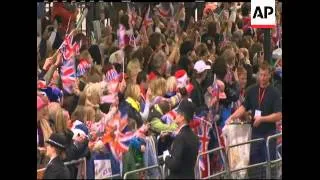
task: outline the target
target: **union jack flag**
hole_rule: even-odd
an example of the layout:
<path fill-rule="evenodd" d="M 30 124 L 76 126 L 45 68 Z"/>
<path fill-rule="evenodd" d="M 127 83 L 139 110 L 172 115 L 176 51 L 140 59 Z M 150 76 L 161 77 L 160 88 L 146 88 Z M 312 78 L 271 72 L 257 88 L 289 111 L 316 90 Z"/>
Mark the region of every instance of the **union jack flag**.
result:
<path fill-rule="evenodd" d="M 107 82 L 116 81 L 119 79 L 119 75 L 115 69 L 109 69 L 111 70 L 107 71 L 105 78 L 105 79 Z"/>
<path fill-rule="evenodd" d="M 77 67 L 77 77 L 79 77 L 86 73 L 91 67 L 91 64 L 85 59 L 81 59 L 80 58 L 79 63 Z"/>
<path fill-rule="evenodd" d="M 102 140 L 104 144 L 108 144 L 114 157 L 119 161 L 123 158 L 122 157 L 123 153 L 128 152 L 129 148 L 130 141 L 135 137 L 144 138 L 147 130 L 148 129 L 146 125 L 141 126 L 139 129 L 134 132 L 130 131 L 124 132 L 126 127 L 128 123 L 127 118 L 127 116 L 120 117 L 120 112 L 116 113 L 113 118 L 107 123 L 106 128 L 106 132 L 103 137 Z"/>
<path fill-rule="evenodd" d="M 76 43 L 72 44 L 73 36 L 67 36 L 63 42 L 61 48 L 60 47 L 60 51 L 62 54 L 64 59 L 67 60 L 71 59 L 73 57 L 71 56 L 78 55 L 80 53 L 81 41 L 80 44 L 75 42 Z"/>
<path fill-rule="evenodd" d="M 152 18 L 150 14 L 150 4 L 147 11 L 148 12 L 146 12 L 143 24 L 145 26 L 146 30 L 148 26 L 153 24 L 153 22 Z"/>
<path fill-rule="evenodd" d="M 134 26 L 136 24 L 137 20 L 137 15 L 136 11 L 134 7 L 131 8 L 128 2 L 127 5 L 127 11 L 129 18 L 129 22 Z"/>
<path fill-rule="evenodd" d="M 209 132 L 212 127 L 211 123 L 204 118 L 206 118 L 205 116 L 201 117 L 194 116 L 193 120 L 196 121 L 200 122 L 198 127 L 197 129 L 197 133 L 200 141 L 199 152 L 200 153 L 206 152 L 208 149 L 208 147 L 210 139 Z M 199 162 L 200 172 L 200 178 L 202 178 L 208 176 L 208 167 L 209 157 L 208 153 L 207 155 L 200 156 Z"/>
<path fill-rule="evenodd" d="M 63 88 L 66 92 L 71 93 L 72 93 L 73 87 L 74 82 L 75 84 L 76 79 L 75 62 L 74 56 L 73 58 L 72 58 L 68 60 L 63 59 L 63 63 L 61 67 L 61 79 Z"/>
<path fill-rule="evenodd" d="M 63 59 L 60 73 L 61 77 L 62 85 L 64 90 L 69 93 L 72 93 L 73 88 L 73 84 L 75 83 L 76 78 L 75 59 L 75 55 L 79 54 L 79 52 L 81 45 L 81 41 L 80 44 L 76 43 L 72 44 L 73 36 L 67 36 L 62 44 L 61 48 L 58 50 L 61 52 L 62 56 Z"/>
<path fill-rule="evenodd" d="M 166 9 L 165 6 L 164 8 L 161 2 L 157 7 L 158 7 L 159 15 L 165 18 L 170 18 L 173 14 L 173 6 L 171 2 L 170 4 L 170 8 Z"/>

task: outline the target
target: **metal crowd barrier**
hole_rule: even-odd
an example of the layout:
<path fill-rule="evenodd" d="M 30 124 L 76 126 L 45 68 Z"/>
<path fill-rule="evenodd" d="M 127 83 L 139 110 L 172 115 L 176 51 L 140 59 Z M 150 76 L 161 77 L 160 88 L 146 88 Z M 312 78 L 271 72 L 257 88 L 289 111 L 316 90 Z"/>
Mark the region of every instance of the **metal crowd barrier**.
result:
<path fill-rule="evenodd" d="M 71 165 L 79 163 L 82 163 L 80 162 L 87 160 L 84 158 L 79 158 L 81 159 L 69 161 L 64 163 L 65 166 Z"/>
<path fill-rule="evenodd" d="M 282 144 L 279 144 L 276 149 L 277 156 L 275 160 L 271 160 L 270 149 L 270 141 L 276 141 L 278 137 L 282 136 L 282 133 L 279 133 L 268 137 L 266 142 L 267 158 L 268 165 L 266 171 L 266 178 L 269 179 L 278 179 L 281 177 L 282 173 L 281 174 L 282 161 L 282 157 L 280 152 L 280 148 L 282 148 Z"/>
<path fill-rule="evenodd" d="M 113 179 L 113 178 L 117 179 L 121 179 L 121 174 L 116 174 L 112 175 L 104 179 Z"/>
<path fill-rule="evenodd" d="M 208 172 L 208 176 L 206 177 L 201 178 L 203 179 L 216 178 L 228 178 L 228 174 L 229 169 L 227 159 L 226 161 L 226 156 L 224 147 L 219 147 L 208 151 L 198 154 L 196 162 L 196 166 L 194 172 L 195 170 L 195 178 L 198 179 L 200 178 L 200 176 L 199 172 L 201 171 L 199 163 L 200 157 L 202 156 L 211 154 L 216 153 L 219 155 L 223 162 L 223 170 L 219 172 L 213 172 L 211 176 L 210 159 L 209 157 L 207 162 Z M 196 176 L 199 175 L 199 177 Z"/>
<path fill-rule="evenodd" d="M 163 175 L 161 171 L 161 167 L 158 165 L 152 165 L 154 166 L 150 166 L 148 167 L 142 168 L 135 170 L 126 172 L 124 175 L 123 179 L 127 179 L 127 177 L 128 175 L 137 173 L 146 171 L 147 170 L 154 169 L 158 169 L 160 173 L 160 179 L 163 179 Z"/>
<path fill-rule="evenodd" d="M 223 169 L 218 172 L 214 172 L 211 174 L 210 162 L 209 157 L 207 162 L 208 168 L 208 176 L 201 179 L 206 179 L 218 178 L 222 179 L 227 178 L 232 178 L 233 173 L 242 172 L 246 173 L 244 178 L 267 179 L 278 179 L 282 177 L 282 173 L 281 169 L 282 165 L 282 154 L 281 147 L 282 149 L 282 144 L 277 145 L 276 152 L 278 157 L 274 160 L 271 160 L 270 149 L 270 141 L 275 140 L 283 134 L 279 133 L 268 137 L 265 144 L 266 146 L 267 156 L 266 161 L 253 164 L 239 168 L 234 169 L 230 169 L 229 163 L 229 159 L 228 154 L 231 148 L 233 148 L 249 144 L 260 142 L 264 142 L 266 140 L 262 138 L 255 139 L 245 142 L 233 145 L 228 146 L 227 150 L 223 147 L 214 148 L 214 149 L 198 154 L 196 162 L 195 172 L 196 180 L 201 178 L 197 176 L 201 170 L 199 164 L 200 157 L 203 156 L 215 153 L 217 153 L 222 160 L 223 164 Z M 163 179 L 169 175 L 169 171 L 163 163 L 162 167 L 159 162 L 155 165 L 146 167 L 127 172 L 124 174 L 123 179 L 127 179 L 129 175 L 153 169 L 159 169 L 160 179 Z M 67 162 L 64 163 L 66 166 L 76 164 L 85 161 L 85 157 L 80 159 Z M 37 179 L 42 179 L 45 168 L 37 169 Z M 116 174 L 106 178 L 106 179 L 121 178 L 121 174 Z M 157 157 L 158 159 L 162 158 L 162 155 Z M 248 175 L 250 170 L 250 177 Z"/>
<path fill-rule="evenodd" d="M 276 150 L 277 156 L 276 160 L 271 160 L 270 149 L 270 141 L 282 136 L 282 133 L 278 133 L 267 138 L 266 143 L 264 138 L 260 138 L 237 144 L 228 146 L 226 152 L 224 147 L 220 147 L 198 154 L 196 164 L 195 171 L 196 179 L 199 179 L 201 177 L 197 177 L 197 170 L 200 171 L 199 160 L 201 156 L 210 154 L 216 152 L 221 152 L 217 154 L 222 154 L 223 166 L 224 166 L 222 171 L 216 173 L 216 172 L 211 175 L 210 162 L 208 162 L 208 176 L 201 179 L 222 178 L 234 178 L 238 179 L 235 173 L 241 174 L 242 170 L 242 178 L 265 179 L 278 179 L 282 177 L 281 169 L 282 165 L 282 157 L 281 152 L 282 144 L 277 145 Z M 229 157 L 228 157 L 230 149 L 248 144 L 252 144 L 255 143 L 262 143 L 266 145 L 267 156 L 265 161 L 254 164 L 249 165 L 234 169 L 230 169 L 229 162 Z"/>
<path fill-rule="evenodd" d="M 264 173 L 267 166 L 267 161 L 263 161 L 265 162 L 261 162 L 254 164 L 248 165 L 243 167 L 234 169 L 230 169 L 230 177 L 238 175 L 239 176 L 245 176 L 241 178 L 247 178 L 262 179 L 266 178 Z M 263 143 L 265 141 L 264 138 L 259 138 L 257 139 L 249 140 L 249 141 L 233 145 L 228 146 L 227 153 L 228 156 L 230 149 L 248 144 L 256 143 L 261 142 Z M 250 173 L 250 178 L 249 176 Z M 239 174 L 236 174 L 237 173 Z"/>

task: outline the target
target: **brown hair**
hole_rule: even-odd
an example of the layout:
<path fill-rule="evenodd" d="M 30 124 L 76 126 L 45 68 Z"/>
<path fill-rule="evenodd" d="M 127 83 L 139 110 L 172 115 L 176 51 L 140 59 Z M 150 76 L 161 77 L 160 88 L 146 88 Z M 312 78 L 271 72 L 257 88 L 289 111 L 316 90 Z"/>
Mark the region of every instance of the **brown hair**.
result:
<path fill-rule="evenodd" d="M 250 49 L 251 46 L 253 41 L 251 36 L 244 36 L 240 43 L 240 46 L 244 48 Z"/>
<path fill-rule="evenodd" d="M 159 106 L 162 111 L 162 113 L 167 114 L 165 113 L 169 112 L 171 107 L 169 106 L 171 106 L 169 102 L 167 101 L 163 101 L 165 100 L 161 101 L 160 101 L 158 105 L 159 105 Z"/>
<path fill-rule="evenodd" d="M 216 22 L 209 22 L 207 28 L 208 28 L 207 31 L 208 29 L 208 34 L 212 36 L 216 34 L 216 25 L 217 27 Z"/>
<path fill-rule="evenodd" d="M 149 38 L 149 44 L 152 49 L 154 50 L 152 51 L 156 50 L 157 47 L 161 44 L 162 40 L 161 34 L 156 32 L 155 32 L 151 34 Z"/>
<path fill-rule="evenodd" d="M 65 150 L 60 149 L 56 147 L 52 146 L 55 150 L 57 155 L 61 160 L 65 160 L 66 159 L 66 155 Z"/>
<path fill-rule="evenodd" d="M 241 75 L 247 74 L 247 73 L 246 69 L 242 67 L 238 67 L 237 70 L 237 74 L 239 78 Z"/>
<path fill-rule="evenodd" d="M 228 49 L 224 51 L 222 55 L 224 58 L 226 62 L 226 63 L 230 65 L 230 64 L 234 64 L 235 58 L 236 56 L 233 50 L 229 49 Z"/>
<path fill-rule="evenodd" d="M 141 47 L 140 46 L 137 50 L 132 53 L 132 59 L 138 59 L 140 63 L 140 64 L 144 64 L 145 59 L 144 58 L 143 50 L 145 50 Z"/>
<path fill-rule="evenodd" d="M 78 106 L 84 106 L 85 105 L 86 97 L 85 93 L 84 92 L 80 92 L 78 102 Z"/>
<path fill-rule="evenodd" d="M 88 78 L 87 77 L 87 82 L 97 83 L 98 82 L 102 81 L 102 74 L 100 70 L 98 69 L 97 65 L 94 65 L 90 68 Z"/>
<path fill-rule="evenodd" d="M 208 56 L 209 52 L 209 51 L 206 44 L 204 43 L 199 44 L 196 48 L 195 51 L 198 57 L 201 57 Z"/>
<path fill-rule="evenodd" d="M 151 47 L 149 46 L 148 46 L 144 48 L 143 51 L 144 61 L 143 68 L 146 72 L 149 70 L 147 69 L 152 58 L 151 57 L 153 53 L 153 51 Z"/>
<path fill-rule="evenodd" d="M 78 121 L 84 122 L 84 106 L 78 106 L 74 111 L 71 116 L 71 121 L 74 122 L 76 120 L 80 120 Z"/>
<path fill-rule="evenodd" d="M 136 58 L 131 60 L 130 60 L 127 66 L 127 73 L 129 77 L 137 76 L 138 74 L 141 70 L 140 63 L 138 59 Z"/>
<path fill-rule="evenodd" d="M 231 42 L 226 42 L 226 44 L 225 45 L 220 47 L 220 54 L 223 54 L 226 50 L 230 49 L 233 50 L 233 46 Z"/>
<path fill-rule="evenodd" d="M 157 70 L 162 67 L 165 62 L 166 64 L 166 59 L 165 59 L 166 57 L 164 52 L 162 51 L 158 51 L 160 52 L 156 52 L 152 57 L 150 66 L 151 68 L 151 70 Z"/>
<path fill-rule="evenodd" d="M 271 68 L 267 61 L 263 61 L 260 65 L 259 63 L 259 71 L 260 69 L 263 70 L 268 70 L 269 73 L 271 73 Z"/>
<path fill-rule="evenodd" d="M 263 50 L 263 47 L 261 43 L 257 42 L 258 43 L 254 43 L 248 50 L 249 50 L 249 59 L 252 60 L 253 60 L 253 58 L 255 54 L 256 53 Z"/>
<path fill-rule="evenodd" d="M 129 60 L 131 59 L 134 48 L 133 46 L 129 45 L 128 45 L 123 49 L 124 55 L 124 61 L 125 65 L 127 65 Z"/>

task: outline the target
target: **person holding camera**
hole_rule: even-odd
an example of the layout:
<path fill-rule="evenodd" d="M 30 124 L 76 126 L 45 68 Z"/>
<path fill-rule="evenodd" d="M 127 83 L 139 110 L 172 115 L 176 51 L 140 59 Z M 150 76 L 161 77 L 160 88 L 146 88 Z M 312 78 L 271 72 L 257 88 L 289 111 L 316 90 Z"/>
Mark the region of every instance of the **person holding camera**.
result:
<path fill-rule="evenodd" d="M 191 82 L 194 88 L 191 93 L 191 97 L 192 101 L 196 106 L 196 114 L 200 113 L 202 110 L 207 108 L 207 107 L 204 100 L 204 94 L 206 91 L 207 90 L 203 88 L 202 84 L 204 81 L 207 75 L 207 71 L 211 69 L 211 66 L 206 64 L 203 60 L 200 60 L 196 62 L 194 66 L 193 78 L 192 78 Z"/>

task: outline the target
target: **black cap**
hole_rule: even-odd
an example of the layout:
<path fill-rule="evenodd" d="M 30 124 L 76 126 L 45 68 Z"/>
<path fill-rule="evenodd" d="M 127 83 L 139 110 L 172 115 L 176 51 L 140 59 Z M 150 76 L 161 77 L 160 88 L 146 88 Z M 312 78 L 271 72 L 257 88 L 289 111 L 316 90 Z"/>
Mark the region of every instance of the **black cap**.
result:
<path fill-rule="evenodd" d="M 182 114 L 183 114 L 187 121 L 189 122 L 193 117 L 195 110 L 195 106 L 192 102 L 192 101 L 187 99 L 183 99 L 180 103 L 176 111 L 177 113 Z"/>
<path fill-rule="evenodd" d="M 54 147 L 64 150 L 65 148 L 66 142 L 66 138 L 64 134 L 62 133 L 52 133 L 50 137 L 46 142 L 47 143 Z"/>

